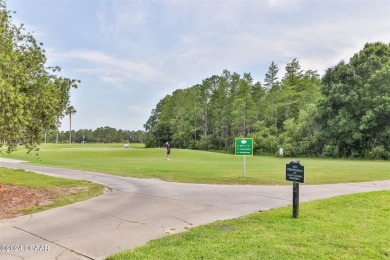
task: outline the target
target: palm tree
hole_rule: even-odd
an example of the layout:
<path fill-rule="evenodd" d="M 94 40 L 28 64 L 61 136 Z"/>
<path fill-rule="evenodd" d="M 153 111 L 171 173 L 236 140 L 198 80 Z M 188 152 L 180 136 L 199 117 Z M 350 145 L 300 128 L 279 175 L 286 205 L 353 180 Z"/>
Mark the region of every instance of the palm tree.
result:
<path fill-rule="evenodd" d="M 58 144 L 59 136 L 59 128 L 61 125 L 60 119 L 58 117 L 55 124 L 56 126 L 56 144 Z M 63 115 L 60 116 L 63 117 Z"/>
<path fill-rule="evenodd" d="M 71 121 L 72 115 L 73 115 L 77 112 L 73 106 L 69 106 L 65 111 L 65 114 L 68 115 L 69 115 L 70 128 L 69 135 L 69 144 L 71 144 Z"/>

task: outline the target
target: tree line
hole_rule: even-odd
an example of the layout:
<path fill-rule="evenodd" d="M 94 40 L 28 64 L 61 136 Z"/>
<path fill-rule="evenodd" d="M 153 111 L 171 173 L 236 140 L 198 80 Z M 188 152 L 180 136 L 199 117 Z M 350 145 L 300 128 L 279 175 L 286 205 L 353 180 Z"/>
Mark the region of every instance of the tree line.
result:
<path fill-rule="evenodd" d="M 377 42 L 367 44 L 347 62 L 341 61 L 336 65 L 327 69 L 322 77 L 314 70 L 302 71 L 298 59 L 294 59 L 286 65 L 284 76 L 279 80 L 279 66 L 272 61 L 264 79 L 264 83 L 254 81 L 250 73 L 241 74 L 224 70 L 221 75 L 214 75 L 205 79 L 201 83 L 185 89 L 178 89 L 158 102 L 144 126 L 146 131 L 145 143 L 147 147 L 161 146 L 168 140 L 173 147 L 189 149 L 234 151 L 234 139 L 238 137 L 254 138 L 254 152 L 260 154 L 275 154 L 279 147 L 283 147 L 287 156 L 319 156 L 353 158 L 390 159 L 390 44 Z"/>
<path fill-rule="evenodd" d="M 107 127 L 100 127 L 94 130 L 88 129 L 84 129 L 65 131 L 52 130 L 43 135 L 41 142 L 44 143 L 69 143 L 69 139 L 73 143 L 144 143 L 144 138 L 145 132 L 141 131 L 142 130 L 134 131 L 124 130 L 120 129 L 118 130 L 114 128 L 106 126 Z"/>

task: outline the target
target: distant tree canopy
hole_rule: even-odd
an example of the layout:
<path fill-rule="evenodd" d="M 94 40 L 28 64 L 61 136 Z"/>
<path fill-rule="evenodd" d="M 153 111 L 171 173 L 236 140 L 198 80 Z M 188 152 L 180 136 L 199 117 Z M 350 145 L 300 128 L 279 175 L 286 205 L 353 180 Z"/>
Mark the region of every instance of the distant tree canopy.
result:
<path fill-rule="evenodd" d="M 215 75 L 190 88 L 177 90 L 164 98 L 158 103 L 144 126 L 147 132 L 145 143 L 147 147 L 161 146 L 168 140 L 173 147 L 208 150 L 225 150 L 232 153 L 234 146 L 234 138 L 239 137 L 250 137 L 254 139 L 254 150 L 258 153 L 275 154 L 279 146 L 284 146 L 286 155 L 295 156 L 300 155 L 384 159 L 390 159 L 390 45 L 382 43 L 367 43 L 361 51 L 353 56 L 348 63 L 342 62 L 327 70 L 322 79 L 316 71 L 302 71 L 298 60 L 294 59 L 286 65 L 284 76 L 280 81 L 277 76 L 279 68 L 273 61 L 265 76 L 264 85 L 254 81 L 250 73 L 241 75 L 224 70 L 221 76 Z"/>
<path fill-rule="evenodd" d="M 25 29 L 23 25 L 17 26 L 12 23 L 11 12 L 6 9 L 6 1 L 0 0 L 0 116 L 0 146 L 6 145 L 9 152 L 13 150 L 18 143 L 22 143 L 31 151 L 40 143 L 43 132 L 52 129 L 56 129 L 56 123 L 69 103 L 69 92 L 72 87 L 77 87 L 78 81 L 71 79 L 58 76 L 52 73 L 60 71 L 60 67 L 46 67 L 46 58 L 42 43 L 38 43 L 31 33 L 24 33 Z"/>
<path fill-rule="evenodd" d="M 90 129 L 80 129 L 76 131 L 73 130 L 69 131 L 60 131 L 54 130 L 46 132 L 46 134 L 41 141 L 51 143 L 69 143 L 69 138 L 70 134 L 71 136 L 72 143 L 129 143 L 144 143 L 145 132 L 141 131 L 142 130 L 134 131 L 124 130 L 120 129 L 118 130 L 114 128 L 106 126 L 107 127 L 100 127 L 94 130 Z"/>

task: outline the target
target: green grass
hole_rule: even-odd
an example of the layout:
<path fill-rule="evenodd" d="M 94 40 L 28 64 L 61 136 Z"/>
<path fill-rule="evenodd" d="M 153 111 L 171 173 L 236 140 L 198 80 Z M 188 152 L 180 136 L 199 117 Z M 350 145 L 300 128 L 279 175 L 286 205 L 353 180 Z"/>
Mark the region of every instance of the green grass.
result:
<path fill-rule="evenodd" d="M 299 218 L 293 220 L 291 207 L 287 207 L 266 211 L 227 221 L 220 221 L 210 224 L 194 228 L 187 232 L 171 235 L 157 240 L 151 241 L 148 245 L 110 256 L 109 260 L 128 259 L 290 259 L 390 259 L 390 191 L 376 192 L 342 196 L 324 200 L 300 204 Z"/>
<path fill-rule="evenodd" d="M 74 203 L 80 201 L 86 200 L 99 195 L 103 193 L 103 186 L 101 185 L 92 183 L 88 181 L 66 179 L 53 177 L 41 174 L 34 173 L 21 170 L 17 170 L 2 168 L 0 168 L 0 181 L 5 186 L 12 185 L 23 186 L 32 189 L 32 190 L 42 188 L 52 189 L 61 188 L 73 188 L 71 194 L 66 196 L 62 196 L 59 194 L 52 204 L 40 206 L 36 206 L 23 209 L 21 213 L 24 214 L 29 214 L 41 211 Z"/>
<path fill-rule="evenodd" d="M 157 178 L 169 181 L 197 183 L 240 184 L 265 184 L 270 185 L 291 183 L 285 181 L 285 165 L 294 159 L 299 159 L 305 167 L 305 184 L 313 184 L 357 182 L 390 179 L 390 161 L 341 160 L 308 158 L 286 158 L 282 159 L 264 156 L 246 156 L 246 178 L 243 178 L 243 157 L 225 154 L 190 150 L 172 149 L 171 162 L 165 159 L 165 148 L 147 149 L 140 145 L 131 145 L 129 149 L 124 149 L 121 144 L 67 144 L 57 145 L 49 144 L 41 146 L 38 159 L 31 155 L 26 155 L 26 151 L 22 149 L 9 155 L 3 153 L 3 157 L 19 159 L 29 161 L 34 164 L 100 172 L 116 175 L 143 178 Z"/>
<path fill-rule="evenodd" d="M 272 157 L 255 156 L 246 158 L 246 178 L 243 180 L 243 158 L 238 156 L 207 152 L 176 149 L 172 151 L 172 161 L 165 161 L 165 149 L 145 149 L 140 146 L 124 149 L 119 145 L 46 145 L 41 148 L 39 161 L 32 156 L 26 156 L 23 150 L 13 154 L 9 157 L 32 161 L 30 162 L 37 164 L 102 172 L 118 175 L 145 178 L 158 178 L 170 181 L 205 183 L 222 183 L 235 184 L 239 183 L 258 184 L 285 184 L 285 166 L 292 158 L 279 159 Z M 344 182 L 356 182 L 390 178 L 390 163 L 381 161 L 334 160 L 320 159 L 309 159 L 305 158 L 300 161 L 305 167 L 305 182 L 309 184 Z"/>

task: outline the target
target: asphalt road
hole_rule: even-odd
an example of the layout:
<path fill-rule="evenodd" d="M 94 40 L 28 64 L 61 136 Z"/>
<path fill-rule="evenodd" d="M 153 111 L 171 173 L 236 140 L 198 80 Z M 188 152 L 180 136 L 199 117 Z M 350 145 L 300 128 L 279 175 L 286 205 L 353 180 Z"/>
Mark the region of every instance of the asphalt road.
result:
<path fill-rule="evenodd" d="M 139 179 L 114 176 L 100 173 L 35 166 L 15 161 L 0 158 L 0 167 L 19 168 L 53 176 L 87 180 L 107 186 L 111 191 L 92 199 L 70 205 L 33 214 L 0 221 L 0 260 L 17 259 L 103 259 L 110 254 L 145 244 L 149 241 L 174 233 L 185 231 L 192 227 L 220 220 L 235 218 L 251 213 L 284 206 L 292 204 L 292 185 L 280 186 L 232 185 L 219 185 L 187 184 L 167 182 L 156 179 Z M 300 185 L 300 201 L 303 202 L 347 194 L 383 190 L 390 190 L 390 180 L 360 183 L 321 185 Z"/>

